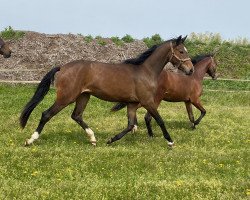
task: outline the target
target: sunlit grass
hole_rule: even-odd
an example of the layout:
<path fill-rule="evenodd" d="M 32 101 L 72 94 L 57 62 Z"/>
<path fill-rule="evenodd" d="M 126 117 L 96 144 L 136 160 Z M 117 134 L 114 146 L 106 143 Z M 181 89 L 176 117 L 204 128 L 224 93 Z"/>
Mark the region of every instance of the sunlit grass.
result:
<path fill-rule="evenodd" d="M 168 147 L 159 128 L 153 120 L 153 129 L 156 136 L 152 139 L 148 138 L 143 117 L 145 112 L 142 108 L 138 112 L 139 130 L 134 134 L 129 133 L 119 141 L 109 146 L 106 145 L 107 140 L 126 127 L 127 122 L 125 110 L 111 114 L 109 110 L 113 104 L 92 97 L 86 109 L 84 116 L 85 120 L 94 131 L 98 141 L 97 147 L 93 148 L 89 143 L 86 134 L 70 117 L 74 105 L 71 105 L 60 113 L 47 124 L 39 140 L 28 149 L 23 146 L 25 139 L 31 136 L 38 124 L 42 112 L 52 104 L 54 97 L 54 89 L 51 90 L 44 100 L 33 112 L 24 131 L 19 128 L 18 119 L 21 109 L 33 94 L 35 87 L 31 86 L 16 86 L 0 85 L 0 119 L 2 123 L 0 130 L 0 199 L 249 199 L 249 148 L 250 140 L 249 136 L 250 124 L 250 93 L 241 92 L 229 93 L 204 91 L 202 102 L 208 113 L 196 130 L 191 130 L 185 108 L 184 103 L 174 103 L 162 102 L 159 110 L 176 145 L 171 151 Z M 195 111 L 196 118 L 200 112 Z"/>

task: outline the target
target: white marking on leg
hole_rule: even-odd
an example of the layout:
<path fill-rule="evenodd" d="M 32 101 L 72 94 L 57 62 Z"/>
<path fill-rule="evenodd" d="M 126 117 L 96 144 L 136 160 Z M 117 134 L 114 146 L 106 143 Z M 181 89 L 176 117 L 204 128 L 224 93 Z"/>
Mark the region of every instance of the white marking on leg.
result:
<path fill-rule="evenodd" d="M 138 126 L 136 125 L 135 124 L 132 130 L 132 133 L 134 133 L 138 130 Z"/>
<path fill-rule="evenodd" d="M 39 134 L 36 130 L 32 135 L 31 138 L 26 141 L 26 144 L 29 145 L 33 143 L 33 142 L 39 138 Z"/>
<path fill-rule="evenodd" d="M 171 147 L 175 146 L 174 145 L 174 142 L 168 142 L 168 146 Z"/>
<path fill-rule="evenodd" d="M 86 128 L 85 130 L 87 134 L 90 139 L 91 144 L 95 146 L 96 146 L 96 139 L 94 133 L 90 128 Z"/>

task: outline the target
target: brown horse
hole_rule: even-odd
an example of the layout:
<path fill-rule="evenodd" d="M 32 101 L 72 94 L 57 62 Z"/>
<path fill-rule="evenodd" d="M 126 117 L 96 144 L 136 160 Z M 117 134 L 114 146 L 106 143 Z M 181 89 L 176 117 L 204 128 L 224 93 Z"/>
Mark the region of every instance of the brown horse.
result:
<path fill-rule="evenodd" d="M 11 51 L 8 44 L 6 43 L 0 38 L 0 54 L 3 55 L 4 58 L 9 58 L 11 55 Z"/>
<path fill-rule="evenodd" d="M 57 96 L 55 102 L 49 109 L 42 113 L 42 117 L 36 130 L 32 135 L 30 139 L 26 140 L 25 144 L 30 145 L 38 138 L 45 124 L 56 114 L 71 103 L 76 102 L 74 110 L 71 117 L 86 131 L 92 144 L 96 146 L 96 140 L 94 133 L 82 119 L 83 112 L 91 95 L 95 96 L 103 100 L 117 102 L 126 102 L 128 109 L 128 126 L 119 134 L 108 141 L 108 144 L 120 139 L 122 136 L 131 131 L 135 124 L 135 117 L 137 108 L 139 103 L 153 116 L 161 128 L 165 138 L 167 139 L 170 146 L 173 146 L 173 141 L 166 129 L 163 121 L 157 110 L 157 106 L 154 101 L 154 95 L 157 89 L 157 79 L 162 70 L 167 62 L 171 62 L 176 66 L 181 69 L 187 74 L 192 74 L 193 70 L 193 65 L 183 44 L 186 38 L 180 37 L 167 41 L 158 46 L 154 46 L 135 59 L 131 59 L 129 63 L 111 64 L 89 61 L 80 60 L 71 62 L 59 67 L 54 68 L 44 76 L 35 93 L 22 112 L 20 118 L 20 125 L 24 128 L 30 115 L 33 110 L 44 97 L 48 91 L 52 80 L 57 73 L 56 80 Z"/>
<path fill-rule="evenodd" d="M 192 75 L 188 76 L 171 72 L 164 68 L 159 77 L 158 82 L 158 87 L 155 99 L 158 106 L 162 100 L 173 102 L 185 102 L 186 107 L 188 114 L 190 120 L 193 128 L 200 123 L 201 119 L 205 116 L 206 112 L 202 105 L 199 97 L 201 96 L 202 92 L 202 80 L 207 72 L 213 79 L 217 79 L 216 71 L 217 63 L 212 54 L 208 54 L 206 55 L 200 55 L 193 58 L 192 61 L 195 71 Z M 145 119 L 148 130 L 148 134 L 153 137 L 153 134 L 150 123 L 152 118 L 150 113 L 146 112 Z M 192 104 L 201 111 L 199 118 L 195 121 L 194 118 L 192 108 Z M 127 105 L 124 103 L 118 103 L 110 110 L 117 111 L 125 107 Z M 135 126 L 134 132 L 137 127 Z"/>

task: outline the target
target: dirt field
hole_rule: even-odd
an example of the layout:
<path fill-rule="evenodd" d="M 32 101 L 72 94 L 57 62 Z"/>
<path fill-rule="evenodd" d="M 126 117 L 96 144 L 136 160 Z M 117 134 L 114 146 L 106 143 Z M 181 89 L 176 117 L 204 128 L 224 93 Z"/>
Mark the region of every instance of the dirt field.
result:
<path fill-rule="evenodd" d="M 61 34 L 51 35 L 32 32 L 26 32 L 25 36 L 18 40 L 9 41 L 13 53 L 11 58 L 7 59 L 0 57 L 0 80 L 40 80 L 43 75 L 51 68 L 57 65 L 59 65 L 78 59 L 82 59 L 95 61 L 115 63 L 135 56 L 147 49 L 146 45 L 143 41 L 137 40 L 131 43 L 126 43 L 122 46 L 118 46 L 109 39 L 105 39 L 106 45 L 102 46 L 95 40 L 89 43 L 85 41 L 83 36 L 70 34 Z"/>

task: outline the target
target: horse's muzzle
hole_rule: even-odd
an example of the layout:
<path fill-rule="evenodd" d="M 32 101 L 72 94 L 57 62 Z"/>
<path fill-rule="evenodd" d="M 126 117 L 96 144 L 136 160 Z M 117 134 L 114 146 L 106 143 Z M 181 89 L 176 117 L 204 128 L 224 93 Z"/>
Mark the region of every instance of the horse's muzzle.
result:
<path fill-rule="evenodd" d="M 194 68 L 191 69 L 185 73 L 188 75 L 192 75 L 194 71 Z"/>
<path fill-rule="evenodd" d="M 194 70 L 194 68 L 193 66 L 190 70 L 190 67 L 188 67 L 184 65 L 185 66 L 181 65 L 183 66 L 179 66 L 178 69 L 182 71 L 185 75 L 189 75 L 193 74 Z"/>

